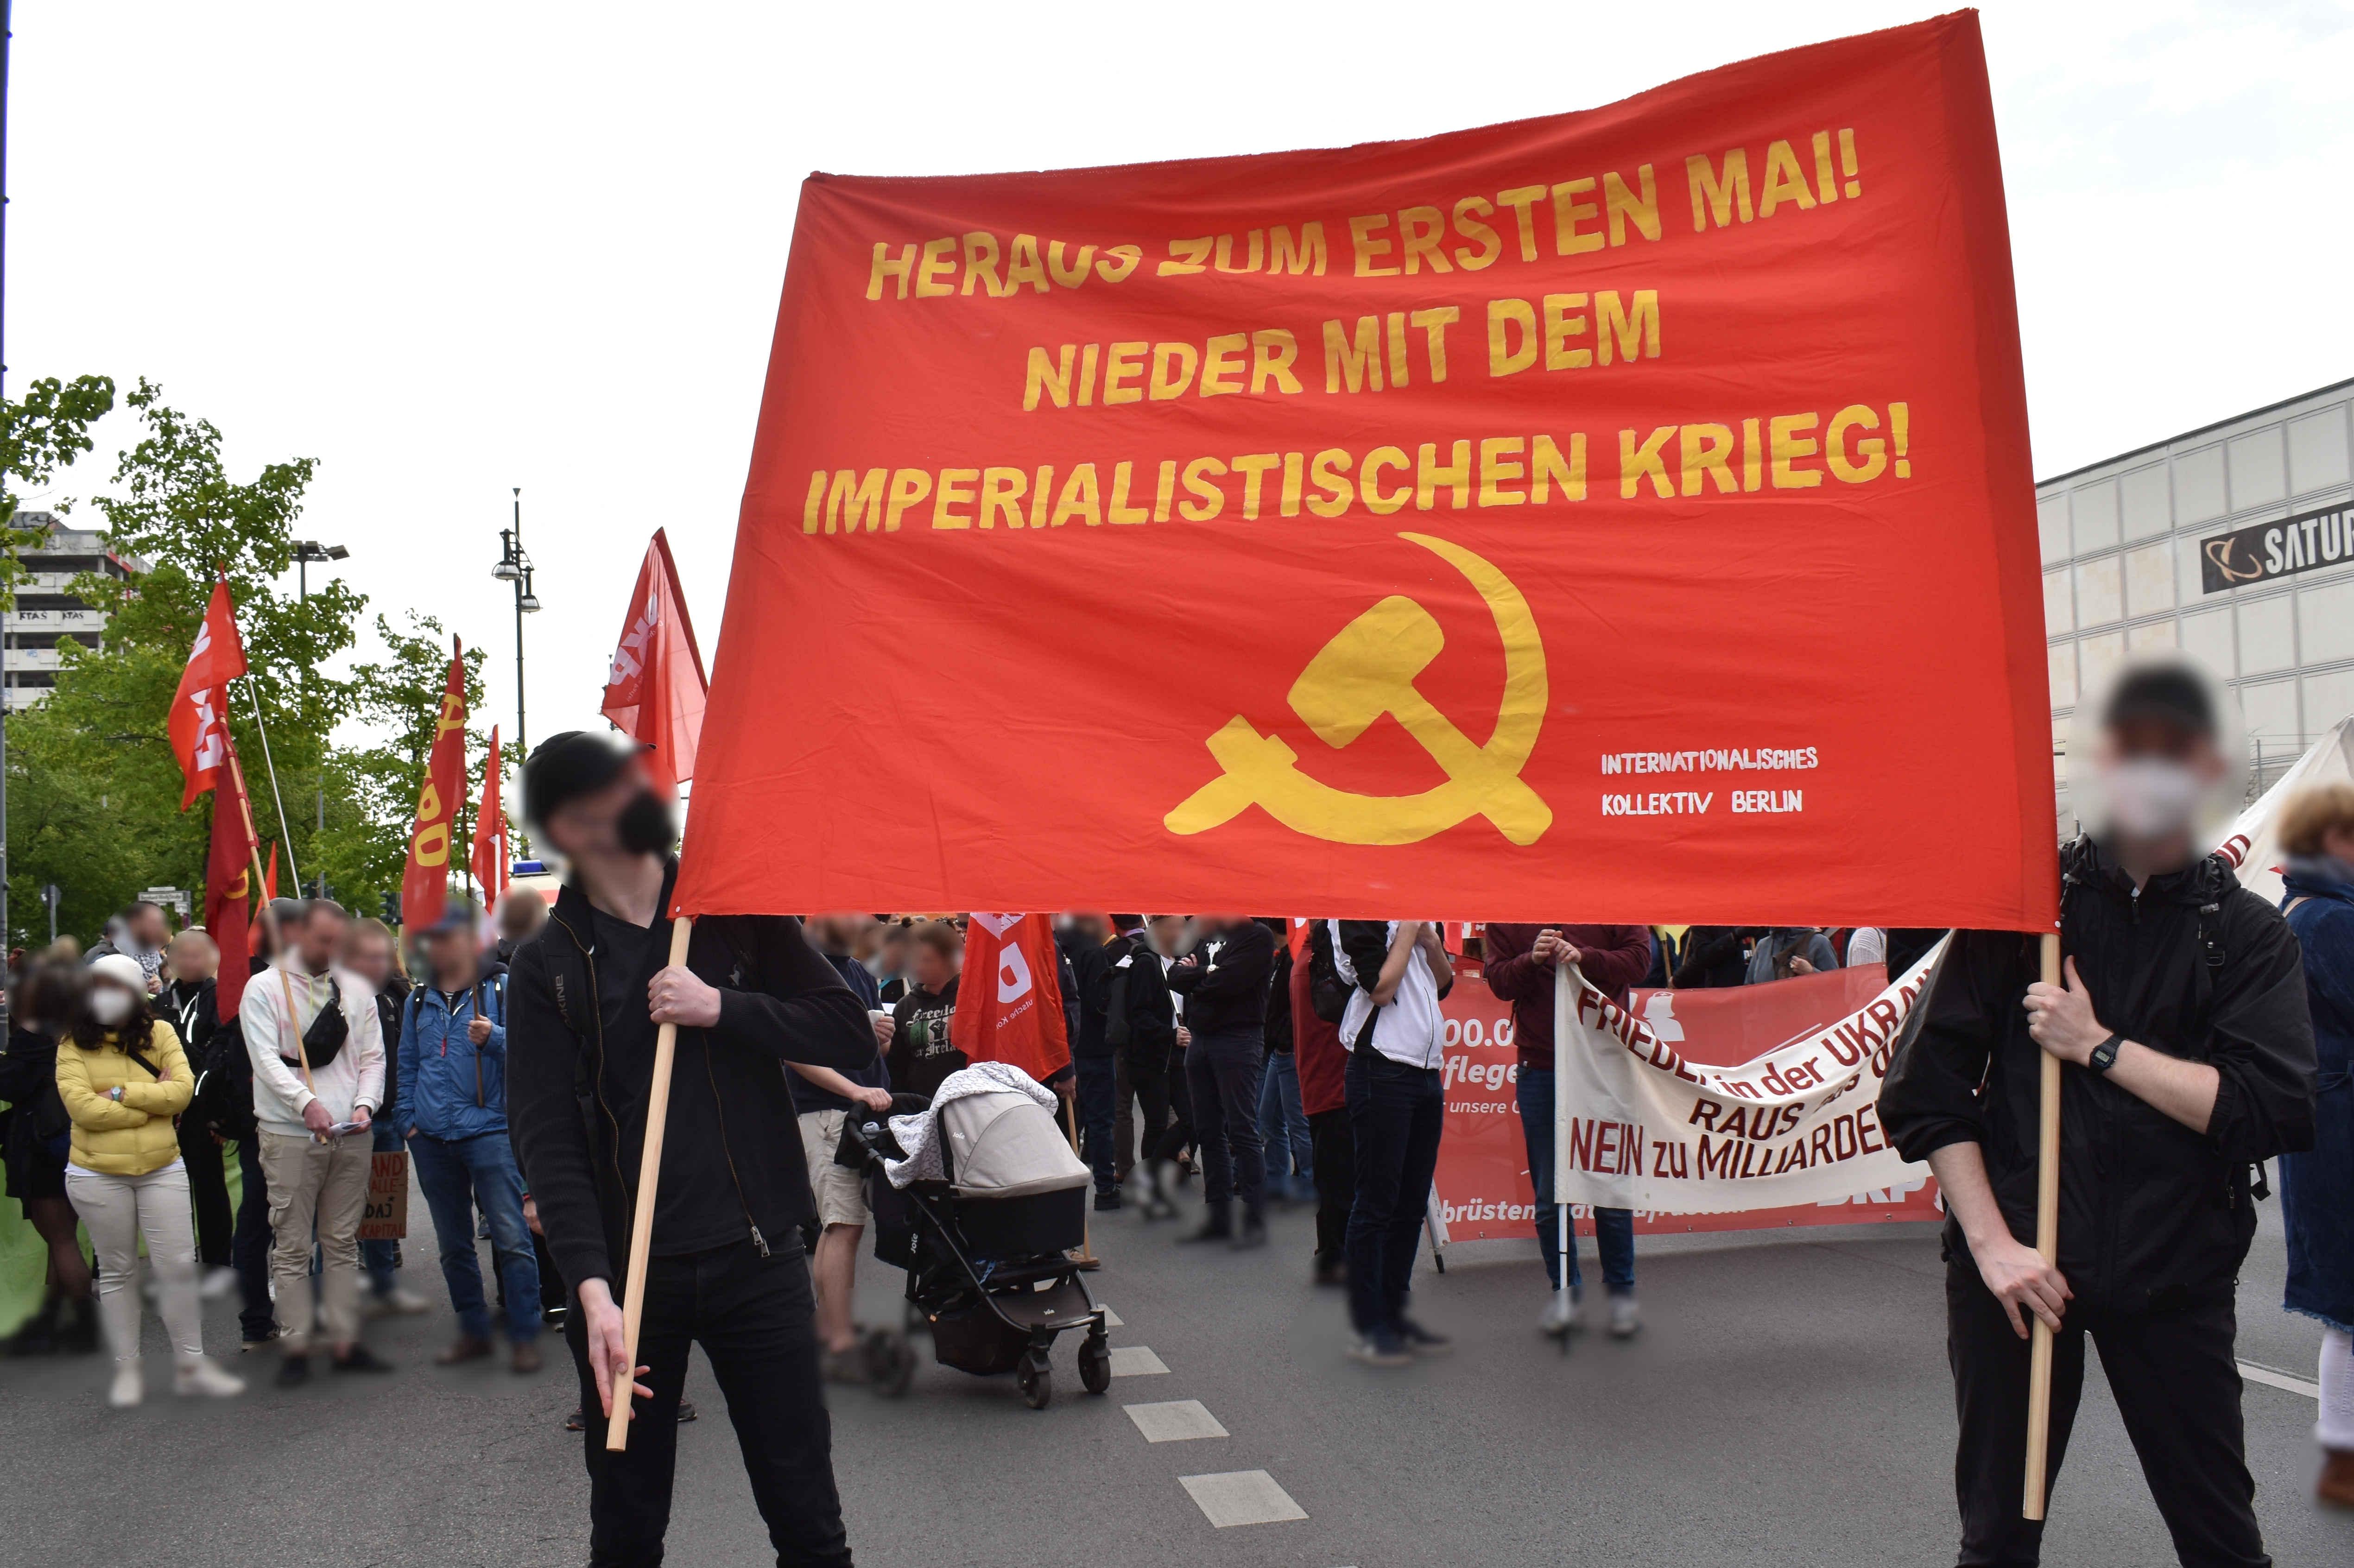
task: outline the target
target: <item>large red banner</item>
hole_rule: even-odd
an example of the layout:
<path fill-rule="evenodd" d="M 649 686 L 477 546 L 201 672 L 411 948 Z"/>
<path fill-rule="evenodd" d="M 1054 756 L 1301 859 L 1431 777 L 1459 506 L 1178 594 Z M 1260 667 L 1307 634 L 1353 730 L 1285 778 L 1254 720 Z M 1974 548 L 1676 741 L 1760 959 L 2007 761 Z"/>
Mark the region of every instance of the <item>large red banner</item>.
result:
<path fill-rule="evenodd" d="M 1444 1001 L 1446 1118 L 1436 1184 L 1452 1241 L 1506 1238 L 1533 1240 L 1534 1197 L 1517 1103 L 1517 1069 L 1511 1006 L 1494 997 L 1474 973 L 1467 973 Z M 1718 990 L 1634 991 L 1628 1009 L 1691 1063 L 1727 1067 L 1746 1063 L 1865 1006 L 1888 981 L 1882 966 L 1872 964 L 1769 984 Z M 1932 1182 L 1866 1191 L 1840 1202 L 1712 1213 L 1635 1213 L 1638 1234 L 1744 1230 L 1942 1218 Z M 1592 1234 L 1591 1214 L 1581 1204 L 1575 1210 L 1581 1234 Z"/>
<path fill-rule="evenodd" d="M 1732 65 L 1601 109 L 1394 143 L 1109 169 L 946 178 L 811 177 L 803 187 L 747 488 L 679 896 L 681 910 L 1060 908 L 1076 894 L 1129 908 L 1306 908 L 1325 916 L 1536 919 L 1566 904 L 1591 920 L 2049 927 L 2058 888 L 2041 587 L 2005 207 L 1977 18 L 1967 13 Z"/>

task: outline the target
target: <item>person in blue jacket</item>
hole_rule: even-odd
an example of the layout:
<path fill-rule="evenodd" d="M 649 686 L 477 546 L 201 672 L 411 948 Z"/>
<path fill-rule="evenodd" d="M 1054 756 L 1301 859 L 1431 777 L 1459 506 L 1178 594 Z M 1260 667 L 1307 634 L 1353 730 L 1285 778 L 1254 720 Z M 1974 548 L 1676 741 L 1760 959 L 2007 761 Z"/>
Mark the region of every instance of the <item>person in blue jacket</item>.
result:
<path fill-rule="evenodd" d="M 505 973 L 485 972 L 472 905 L 455 899 L 424 938 L 429 979 L 413 991 L 401 1011 L 398 1086 L 394 1122 L 405 1134 L 440 1243 L 440 1262 L 460 1323 L 460 1337 L 436 1359 L 446 1366 L 489 1357 L 493 1351 L 472 1218 L 477 1207 L 488 1223 L 506 1306 L 513 1369 L 520 1374 L 539 1370 L 540 1291 L 535 1252 L 524 1216 L 524 1184 L 510 1139 L 506 1112 Z"/>

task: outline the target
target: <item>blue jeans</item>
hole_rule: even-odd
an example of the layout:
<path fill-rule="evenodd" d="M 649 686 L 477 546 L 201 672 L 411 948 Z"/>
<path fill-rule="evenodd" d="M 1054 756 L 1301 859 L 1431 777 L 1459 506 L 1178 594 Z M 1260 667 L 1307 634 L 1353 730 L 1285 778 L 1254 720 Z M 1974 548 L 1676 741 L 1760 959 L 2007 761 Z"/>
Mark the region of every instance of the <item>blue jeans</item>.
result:
<path fill-rule="evenodd" d="M 1558 1290 L 1561 1281 L 1557 1205 L 1552 1201 L 1554 1163 L 1554 1072 L 1532 1069 L 1523 1066 L 1519 1073 L 1517 1089 L 1519 1109 L 1532 1181 L 1537 1199 L 1535 1232 L 1551 1287 Z M 1632 1294 L 1635 1284 L 1632 1214 L 1629 1210 L 1595 1207 L 1593 1214 L 1605 1285 L 1611 1296 Z M 1568 1255 L 1568 1280 L 1573 1292 L 1582 1287 L 1574 1234 Z"/>
<path fill-rule="evenodd" d="M 1313 1187 L 1314 1155 L 1307 1118 L 1302 1107 L 1294 1054 L 1269 1051 L 1257 1109 L 1270 1192 L 1305 1196 Z"/>
<path fill-rule="evenodd" d="M 391 1239 L 369 1239 L 359 1242 L 361 1263 L 372 1292 L 378 1297 L 387 1296 L 396 1286 L 396 1260 L 399 1243 Z M 404 1149 L 404 1142 L 398 1129 L 391 1125 L 388 1107 L 383 1118 L 371 1122 L 372 1153 L 395 1152 Z"/>
<path fill-rule="evenodd" d="M 1370 1051 L 1351 1051 L 1344 1078 L 1348 1118 L 1355 1153 L 1355 1191 L 1346 1234 L 1350 1308 L 1353 1326 L 1363 1334 L 1396 1327 L 1401 1319 L 1423 1227 L 1443 1128 L 1445 1097 L 1439 1071 L 1408 1066 Z"/>
<path fill-rule="evenodd" d="M 472 1220 L 477 1204 L 491 1226 L 495 1264 L 503 1285 L 509 1337 L 518 1343 L 535 1339 L 541 1330 L 539 1282 L 535 1256 L 522 1209 L 524 1188 L 508 1134 L 503 1130 L 446 1142 L 421 1134 L 411 1140 L 410 1152 L 437 1232 L 441 1266 L 463 1334 L 488 1339 L 490 1326 Z"/>
<path fill-rule="evenodd" d="M 1114 1140 L 1116 1057 L 1108 1055 L 1100 1057 L 1073 1057 L 1076 1081 L 1076 1107 L 1084 1157 L 1094 1170 L 1096 1192 L 1108 1194 L 1117 1189 Z"/>

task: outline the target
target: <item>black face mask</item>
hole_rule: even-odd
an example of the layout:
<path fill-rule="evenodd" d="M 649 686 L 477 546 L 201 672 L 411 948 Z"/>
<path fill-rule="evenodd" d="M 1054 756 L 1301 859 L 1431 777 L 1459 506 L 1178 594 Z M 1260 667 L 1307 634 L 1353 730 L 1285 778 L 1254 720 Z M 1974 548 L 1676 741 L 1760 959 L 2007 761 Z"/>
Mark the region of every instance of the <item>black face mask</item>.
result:
<path fill-rule="evenodd" d="M 614 823 L 617 840 L 627 852 L 642 854 L 665 854 L 675 843 L 676 831 L 669 804 L 651 789 L 641 791 L 624 807 Z"/>

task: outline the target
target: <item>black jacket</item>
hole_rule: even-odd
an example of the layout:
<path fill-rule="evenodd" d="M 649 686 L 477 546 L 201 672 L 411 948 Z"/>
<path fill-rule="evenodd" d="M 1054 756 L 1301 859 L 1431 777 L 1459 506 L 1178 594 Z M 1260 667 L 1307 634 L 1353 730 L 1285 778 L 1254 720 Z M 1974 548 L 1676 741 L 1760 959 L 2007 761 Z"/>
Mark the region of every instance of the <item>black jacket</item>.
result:
<path fill-rule="evenodd" d="M 507 1085 L 510 1132 L 551 1253 L 565 1281 L 605 1278 L 620 1295 L 652 1080 L 651 1045 L 639 1059 L 620 1060 L 608 1054 L 606 1023 L 598 1001 L 591 911 L 586 895 L 567 883 L 542 930 L 519 947 L 510 967 Z M 785 1062 L 796 1061 L 854 1073 L 874 1062 L 876 1043 L 864 1009 L 791 916 L 724 916 L 696 920 L 686 966 L 722 993 L 719 1022 L 704 1033 L 715 1092 L 726 1111 L 725 1143 L 702 1154 L 729 1162 L 745 1206 L 765 1236 L 783 1241 L 812 1216 L 813 1205 Z M 666 878 L 661 906 L 667 909 L 672 893 Z"/>
<path fill-rule="evenodd" d="M 1262 1035 L 1276 944 L 1267 927 L 1251 919 L 1221 935 L 1223 943 L 1213 959 L 1206 943 L 1191 956 L 1194 963 L 1181 962 L 1168 972 L 1169 989 L 1186 999 L 1184 1023 L 1193 1035 Z"/>
<path fill-rule="evenodd" d="M 2298 948 L 2279 914 L 2240 885 L 2219 857 L 2149 881 L 2141 892 L 2086 838 L 2063 850 L 2062 954 L 2074 959 L 2102 1024 L 2149 1047 L 2215 1066 L 2221 1080 L 2208 1132 L 2197 1134 L 2095 1073 L 2068 1065 L 2062 1073 L 2058 1264 L 2079 1301 L 2133 1309 L 2228 1296 L 2254 1229 L 2250 1166 L 2310 1144 L 2314 1134 L 2317 1064 Z M 1893 1053 L 1878 1107 L 1888 1139 L 1911 1160 L 1957 1141 L 1979 1142 L 1996 1198 L 2015 1237 L 2033 1242 L 2041 1049 L 2029 1036 L 2021 999 L 2040 972 L 2038 938 L 2019 933 L 1956 932 Z M 1948 1219 L 1948 1255 L 1967 1261 L 1957 1221 Z"/>
<path fill-rule="evenodd" d="M 1107 1012 L 1114 963 L 1128 951 L 1123 938 L 1097 943 L 1076 938 L 1066 944 L 1058 944 L 1076 986 L 1076 1031 L 1069 1035 L 1073 1057 L 1079 1059 L 1108 1058 L 1116 1053 L 1108 1038 Z"/>

